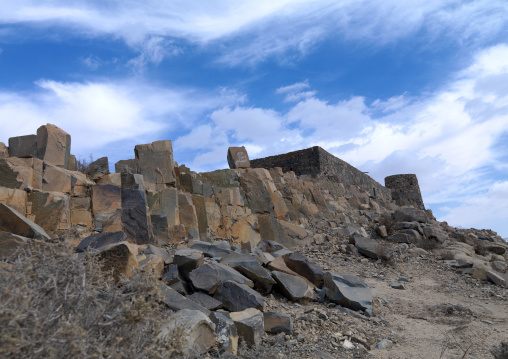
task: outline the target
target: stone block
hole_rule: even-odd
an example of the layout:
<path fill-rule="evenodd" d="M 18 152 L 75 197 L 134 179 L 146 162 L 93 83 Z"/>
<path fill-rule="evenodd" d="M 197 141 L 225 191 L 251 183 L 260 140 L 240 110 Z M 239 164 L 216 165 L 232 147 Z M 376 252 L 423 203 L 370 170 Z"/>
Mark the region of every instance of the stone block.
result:
<path fill-rule="evenodd" d="M 227 159 L 230 169 L 245 168 L 250 168 L 250 163 L 247 151 L 244 146 L 240 147 L 229 147 L 227 155 Z"/>
<path fill-rule="evenodd" d="M 121 160 L 116 163 L 115 164 L 115 172 L 118 173 L 126 173 L 137 174 L 136 161 L 135 159 L 130 159 L 128 160 Z"/>
<path fill-rule="evenodd" d="M 171 141 L 168 140 L 164 141 L 156 141 L 150 144 L 136 145 L 134 150 L 135 152 L 137 173 L 143 175 L 144 179 L 146 185 L 151 184 L 171 185 L 175 183 L 176 179 L 176 176 L 174 168 L 173 153 Z"/>
<path fill-rule="evenodd" d="M 314 293 L 312 289 L 304 279 L 300 277 L 274 270 L 272 273 L 272 277 L 274 278 L 277 283 L 277 290 L 287 298 L 293 301 L 299 301 L 304 299 L 308 299 L 312 300 L 316 298 Z"/>
<path fill-rule="evenodd" d="M 289 335 L 293 335 L 293 326 L 291 316 L 290 314 L 274 312 L 263 312 L 264 320 L 264 331 L 273 334 L 284 333 Z"/>
<path fill-rule="evenodd" d="M 251 215 L 246 218 L 237 221 L 232 225 L 231 230 L 231 234 L 233 238 L 237 242 L 243 244 L 250 243 L 251 246 L 254 247 L 261 241 L 261 236 L 257 228 L 259 228 L 256 215 Z"/>
<path fill-rule="evenodd" d="M 22 161 L 29 167 L 33 170 L 33 181 L 32 188 L 38 190 L 42 190 L 43 181 L 44 169 L 44 163 L 42 160 L 35 158 L 22 158 Z"/>
<path fill-rule="evenodd" d="M 116 173 L 110 174 L 112 173 L 109 174 L 104 176 L 100 178 L 95 182 L 98 184 L 107 184 L 114 185 L 122 188 L 121 175 L 120 173 Z"/>
<path fill-rule="evenodd" d="M 182 309 L 171 316 L 167 322 L 163 324 L 158 338 L 169 341 L 173 339 L 175 335 L 179 335 L 179 330 L 184 330 L 185 335 L 181 336 L 180 340 L 181 356 L 187 358 L 200 357 L 209 350 L 216 344 L 215 331 L 215 325 L 205 314 L 198 310 Z"/>
<path fill-rule="evenodd" d="M 68 170 L 73 171 L 77 171 L 77 160 L 75 155 L 70 154 L 69 159 L 68 166 Z"/>
<path fill-rule="evenodd" d="M 284 262 L 285 260 L 287 267 L 302 276 L 306 278 L 312 283 L 320 289 L 323 285 L 324 277 L 324 273 L 323 269 L 316 264 L 312 262 L 305 256 L 297 252 L 294 252 L 283 256 Z"/>
<path fill-rule="evenodd" d="M 92 207 L 94 215 L 95 216 L 102 214 L 110 214 L 114 212 L 122 207 L 122 197 L 121 188 L 118 186 L 110 184 L 98 184 L 92 187 Z"/>
<path fill-rule="evenodd" d="M 89 164 L 89 174 L 88 172 L 89 177 L 96 181 L 105 176 L 109 174 L 109 164 L 108 157 L 102 157 L 98 159 Z"/>
<path fill-rule="evenodd" d="M 217 347 L 220 352 L 225 351 L 234 355 L 237 355 L 238 347 L 238 334 L 236 326 L 233 320 L 218 312 L 213 312 L 208 316 L 216 326 L 217 342 Z"/>
<path fill-rule="evenodd" d="M 247 254 L 241 254 L 236 252 L 232 252 L 224 257 L 220 263 L 230 266 L 254 282 L 255 289 L 262 293 L 266 294 L 270 292 L 274 284 L 276 284 L 275 280 L 271 277 L 270 273 L 262 266 L 254 256 Z"/>
<path fill-rule="evenodd" d="M 149 216 L 149 212 L 144 191 L 138 191 L 140 190 L 121 188 L 121 203 L 122 209 L 121 213 L 122 229 L 126 234 L 129 241 L 138 244 L 147 244 L 152 242 L 153 236 L 151 222 Z"/>
<path fill-rule="evenodd" d="M 208 316 L 210 315 L 210 311 L 193 301 L 180 294 L 169 286 L 163 284 L 161 287 L 162 299 L 161 299 L 163 303 L 173 310 L 178 311 L 186 309 L 197 310 L 203 313 Z"/>
<path fill-rule="evenodd" d="M 71 136 L 61 129 L 56 126 L 49 124 L 42 126 L 37 130 L 37 157 L 47 163 L 67 169 L 69 168 L 69 162 L 71 143 Z"/>
<path fill-rule="evenodd" d="M 180 224 L 180 219 L 178 205 L 178 190 L 175 188 L 166 188 L 159 192 L 155 193 L 150 193 L 149 191 L 148 198 L 149 206 L 151 214 L 162 215 L 166 215 L 169 227 Z"/>
<path fill-rule="evenodd" d="M 24 162 L 23 159 L 14 157 L 4 159 L 0 159 L 0 186 L 8 188 L 17 189 L 23 190 L 28 187 L 34 188 L 34 173 L 33 169 Z"/>
<path fill-rule="evenodd" d="M 37 158 L 37 135 L 26 135 L 24 136 L 20 136 L 9 138 L 9 157 L 32 157 Z"/>
<path fill-rule="evenodd" d="M 342 306 L 355 310 L 363 310 L 368 316 L 372 315 L 372 293 L 367 284 L 363 282 L 360 278 L 354 275 L 342 273 L 336 273 L 326 272 L 325 274 L 324 285 L 326 289 L 326 296 L 333 302 Z"/>
<path fill-rule="evenodd" d="M 32 220 L 49 234 L 53 236 L 57 234 L 59 230 L 66 230 L 70 229 L 71 220 L 70 201 L 70 196 L 64 193 L 52 192 L 47 192 L 33 191 L 28 196 L 27 203 L 30 207 L 30 213 Z M 27 207 L 27 216 L 29 211 Z"/>
<path fill-rule="evenodd" d="M 241 311 L 250 308 L 254 308 L 262 310 L 264 307 L 264 298 L 257 292 L 245 284 L 241 284 L 234 281 L 226 280 L 219 284 L 214 294 L 214 298 L 222 302 L 225 308 L 230 311 Z"/>
<path fill-rule="evenodd" d="M 92 249 L 97 250 L 102 247 L 108 246 L 119 243 L 127 241 L 127 237 L 125 233 L 121 231 L 114 232 L 104 232 L 95 234 L 84 238 L 76 248 L 76 251 L 80 252 Z"/>
<path fill-rule="evenodd" d="M 214 262 L 209 262 L 190 272 L 189 278 L 194 288 L 214 295 L 214 293 L 220 283 L 227 280 L 236 282 L 241 284 L 245 284 L 251 288 L 253 287 L 253 282 L 234 269 L 226 265 Z"/>
<path fill-rule="evenodd" d="M 245 310 L 237 312 L 231 313 L 230 316 L 234 322 L 238 331 L 239 336 L 249 345 L 257 345 L 261 343 L 261 339 L 264 332 L 264 320 L 263 313 L 255 308 L 250 308 Z"/>
<path fill-rule="evenodd" d="M 49 235 L 39 226 L 35 223 L 31 221 L 21 214 L 14 209 L 0 202 L 0 231 L 8 232 L 17 235 L 28 238 L 41 239 L 50 239 Z"/>
<path fill-rule="evenodd" d="M 196 292 L 191 295 L 187 296 L 187 298 L 193 301 L 207 309 L 212 311 L 215 310 L 223 308 L 223 304 L 209 295 L 202 292 Z"/>
<path fill-rule="evenodd" d="M 136 174 L 123 172 L 120 174 L 121 182 L 121 187 L 123 188 L 134 189 L 138 190 L 145 191 L 145 188 L 143 176 L 139 174 Z"/>
<path fill-rule="evenodd" d="M 44 170 L 42 186 L 42 191 L 54 192 L 71 193 L 72 189 L 72 178 L 71 173 L 53 165 L 45 164 L 44 166 Z"/>
<path fill-rule="evenodd" d="M 167 218 L 165 215 L 156 215 L 152 214 L 150 217 L 151 220 L 153 233 L 155 241 L 160 241 L 163 243 L 168 243 L 169 241 L 169 228 Z"/>
<path fill-rule="evenodd" d="M 185 280 L 189 280 L 189 276 L 190 272 L 204 264 L 204 256 L 202 252 L 198 250 L 187 248 L 180 248 L 175 251 L 173 263 L 177 265 L 180 272 Z"/>
<path fill-rule="evenodd" d="M 27 192 L 23 190 L 15 189 L 10 188 L 0 187 L 0 203 L 3 203 L 13 208 L 17 211 L 22 214 L 27 214 Z"/>
<path fill-rule="evenodd" d="M 134 269 L 138 267 L 138 262 L 136 256 L 138 251 L 136 245 L 123 241 L 125 242 L 115 243 L 97 248 L 98 254 L 97 254 L 103 263 L 102 269 L 106 271 L 113 271 L 114 280 L 119 280 L 121 276 L 125 276 L 129 277 L 132 276 Z"/>

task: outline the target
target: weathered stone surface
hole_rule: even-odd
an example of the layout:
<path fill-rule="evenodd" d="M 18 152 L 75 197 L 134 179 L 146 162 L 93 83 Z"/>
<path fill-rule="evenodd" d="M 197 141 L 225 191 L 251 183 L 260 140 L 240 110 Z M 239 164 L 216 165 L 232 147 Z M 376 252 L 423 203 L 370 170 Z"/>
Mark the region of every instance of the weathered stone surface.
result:
<path fill-rule="evenodd" d="M 429 218 L 424 210 L 408 207 L 404 207 L 397 209 L 394 213 L 394 222 L 410 222 L 429 223 Z"/>
<path fill-rule="evenodd" d="M 89 169 L 89 176 L 95 181 L 109 174 L 109 164 L 108 157 L 102 157 L 89 164 L 90 171 Z"/>
<path fill-rule="evenodd" d="M 227 155 L 227 159 L 230 169 L 245 168 L 250 168 L 250 163 L 247 151 L 244 146 L 240 147 L 229 147 Z"/>
<path fill-rule="evenodd" d="M 104 176 L 96 180 L 97 185 L 98 184 L 104 184 L 119 186 L 117 187 L 122 187 L 121 177 L 121 173 L 111 173 L 109 174 Z"/>
<path fill-rule="evenodd" d="M 92 249 L 97 250 L 101 247 L 108 246 L 114 244 L 116 244 L 127 241 L 127 237 L 124 232 L 120 231 L 115 232 L 104 232 L 95 234 L 84 238 L 76 248 L 75 250 L 79 252 Z"/>
<path fill-rule="evenodd" d="M 138 260 L 139 268 L 146 272 L 150 273 L 154 273 L 156 277 L 160 278 L 162 276 L 164 269 L 164 260 L 160 254 L 145 254 L 146 258 L 142 259 L 143 260 Z"/>
<path fill-rule="evenodd" d="M 257 292 L 244 284 L 240 284 L 236 282 L 228 280 L 219 284 L 213 297 L 223 303 L 225 308 L 230 311 L 241 311 L 250 308 L 264 309 L 264 298 Z"/>
<path fill-rule="evenodd" d="M 18 249 L 29 241 L 29 239 L 21 236 L 6 232 L 0 230 L 0 258 L 5 258 L 10 256 L 14 254 Z"/>
<path fill-rule="evenodd" d="M 94 215 L 112 213 L 116 210 L 122 208 L 122 196 L 121 189 L 119 186 L 108 184 L 98 184 L 92 187 L 92 206 Z"/>
<path fill-rule="evenodd" d="M 24 160 L 20 158 L 12 157 L 13 158 L 0 159 L 0 186 L 13 189 L 19 189 L 23 190 L 28 187 L 34 188 L 34 170 L 24 162 Z"/>
<path fill-rule="evenodd" d="M 383 225 L 376 227 L 376 231 L 379 236 L 383 238 L 386 238 L 388 235 L 386 227 Z"/>
<path fill-rule="evenodd" d="M 263 312 L 264 320 L 264 331 L 273 334 L 281 333 L 281 332 L 289 335 L 293 335 L 293 326 L 291 316 L 290 314 L 274 312 Z"/>
<path fill-rule="evenodd" d="M 424 235 L 429 239 L 434 239 L 438 241 L 440 243 L 442 243 L 448 239 L 448 235 L 442 230 L 438 228 L 434 227 L 424 227 L 423 230 Z"/>
<path fill-rule="evenodd" d="M 143 175 L 130 173 L 122 172 L 123 173 L 119 174 L 120 178 L 120 184 L 122 188 L 134 189 L 142 191 L 146 191 L 145 190 Z"/>
<path fill-rule="evenodd" d="M 424 233 L 422 228 L 419 222 L 397 222 L 396 224 L 395 222 L 394 229 L 397 230 L 410 229 L 418 231 L 418 233 L 422 234 L 423 235 Z"/>
<path fill-rule="evenodd" d="M 179 273 L 177 265 L 173 264 L 169 264 L 165 269 L 165 271 L 162 276 L 161 279 L 166 285 L 170 285 L 178 281 L 183 279 Z"/>
<path fill-rule="evenodd" d="M 115 278 L 117 280 L 123 275 L 129 277 L 133 274 L 133 270 L 139 265 L 136 257 L 138 253 L 137 246 L 127 242 L 120 242 L 102 246 L 97 249 L 99 253 L 98 254 L 103 264 L 103 270 L 107 271 L 112 270 Z"/>
<path fill-rule="evenodd" d="M 236 326 L 233 320 L 218 312 L 213 312 L 208 316 L 216 326 L 217 344 L 219 351 L 226 351 L 231 354 L 236 355 L 238 350 L 238 340 L 239 338 Z"/>
<path fill-rule="evenodd" d="M 166 305 L 173 310 L 178 311 L 185 309 L 198 310 L 206 315 L 210 315 L 210 311 L 193 301 L 180 294 L 176 291 L 170 287 L 166 285 L 161 285 L 162 301 Z"/>
<path fill-rule="evenodd" d="M 221 257 L 228 254 L 232 253 L 231 246 L 228 242 L 224 241 L 216 241 L 211 243 L 207 242 L 199 241 L 194 241 L 194 243 L 190 248 L 199 250 L 204 253 L 205 256 L 210 257 Z"/>
<path fill-rule="evenodd" d="M 407 243 L 409 244 L 414 242 L 412 242 L 412 238 L 409 234 L 403 233 L 395 233 L 387 238 L 387 240 L 392 242 L 399 243 Z"/>
<path fill-rule="evenodd" d="M 122 211 L 121 215 L 122 225 L 122 229 L 126 234 L 129 240 L 138 244 L 147 244 L 151 242 L 153 237 L 151 223 L 149 217 L 149 213 L 144 192 L 137 190 L 122 188 L 121 191 L 121 201 Z"/>
<path fill-rule="evenodd" d="M 355 245 L 356 249 L 357 247 L 358 252 L 367 257 L 375 259 L 379 258 L 380 254 L 379 252 L 380 246 L 380 244 L 374 240 L 369 238 L 361 237 L 356 237 L 355 239 L 354 237 Z"/>
<path fill-rule="evenodd" d="M 252 211 L 254 213 L 269 213 L 273 215 L 275 214 L 274 207 L 270 191 L 266 184 L 260 177 L 259 172 L 254 169 L 247 169 L 240 177 L 240 183 L 243 190 L 246 195 L 248 206 Z"/>
<path fill-rule="evenodd" d="M 284 259 L 288 268 L 306 278 L 319 288 L 323 287 L 324 276 L 324 272 L 321 267 L 311 261 L 303 255 L 297 252 L 294 252 L 283 256 Z"/>
<path fill-rule="evenodd" d="M 71 143 L 71 136 L 60 128 L 51 124 L 41 126 L 37 131 L 37 157 L 47 163 L 67 169 L 69 168 L 69 162 Z"/>
<path fill-rule="evenodd" d="M 169 228 L 167 219 L 166 215 L 158 215 L 152 214 L 150 217 L 154 238 L 157 241 L 164 243 L 169 243 Z"/>
<path fill-rule="evenodd" d="M 231 313 L 230 316 L 234 322 L 238 331 L 239 336 L 247 343 L 250 345 L 256 345 L 260 344 L 261 340 L 264 330 L 264 320 L 263 313 L 255 308 L 250 308 L 245 310 Z"/>
<path fill-rule="evenodd" d="M 294 224 L 289 222 L 283 221 L 279 221 L 279 222 L 281 226 L 290 237 L 303 239 L 303 238 L 307 237 L 307 231 L 302 226 Z"/>
<path fill-rule="evenodd" d="M 121 160 L 116 163 L 115 164 L 115 172 L 118 173 L 126 173 L 137 174 L 136 161 L 135 159 L 130 159 L 128 160 Z"/>
<path fill-rule="evenodd" d="M 69 159 L 68 166 L 68 170 L 73 171 L 77 171 L 77 160 L 75 155 L 70 154 Z"/>
<path fill-rule="evenodd" d="M 283 245 L 275 241 L 267 240 L 262 240 L 257 246 L 257 248 L 264 252 L 272 254 L 277 251 L 285 248 Z"/>
<path fill-rule="evenodd" d="M 172 315 L 170 319 L 162 326 L 159 336 L 161 340 L 171 340 L 179 331 L 183 329 L 185 334 L 180 337 L 181 342 L 182 354 L 185 358 L 198 357 L 206 352 L 215 345 L 216 340 L 215 335 L 215 326 L 208 316 L 197 310 L 183 309 Z"/>
<path fill-rule="evenodd" d="M 42 186 L 42 191 L 52 192 L 71 193 L 72 187 L 72 177 L 70 172 L 58 167 L 52 165 L 44 164 L 44 172 Z"/>
<path fill-rule="evenodd" d="M 20 136 L 9 138 L 9 157 L 37 157 L 37 135 L 26 135 L 24 136 Z"/>
<path fill-rule="evenodd" d="M 14 189 L 10 188 L 0 187 L 0 203 L 3 203 L 13 208 L 17 211 L 22 214 L 27 214 L 27 192 L 22 190 Z"/>
<path fill-rule="evenodd" d="M 226 265 L 214 262 L 209 262 L 190 272 L 189 278 L 195 288 L 212 294 L 214 293 L 220 283 L 227 280 L 236 282 L 241 284 L 245 284 L 251 288 L 253 287 L 253 282 L 232 268 Z"/>
<path fill-rule="evenodd" d="M 164 215 L 167 217 L 168 225 L 171 227 L 180 224 L 180 219 L 178 205 L 178 190 L 175 188 L 168 188 L 162 190 L 155 194 L 149 193 L 147 199 L 151 214 Z"/>
<path fill-rule="evenodd" d="M 417 208 L 424 210 L 425 208 L 421 194 L 418 182 L 417 176 L 414 174 L 401 174 L 389 176 L 385 178 L 385 186 L 391 189 L 391 193 L 393 199 L 397 205 L 402 206 L 411 205 Z"/>
<path fill-rule="evenodd" d="M 258 214 L 259 232 L 262 240 L 266 240 L 274 242 L 278 242 L 287 247 L 295 247 L 301 244 L 299 240 L 291 238 L 281 227 L 280 222 L 272 216 L 268 214 Z"/>
<path fill-rule="evenodd" d="M 372 293 L 369 287 L 358 277 L 354 275 L 342 273 L 335 273 L 327 272 L 325 274 L 324 285 L 326 289 L 326 295 L 332 302 L 354 310 L 363 310 L 369 317 L 372 313 Z"/>
<path fill-rule="evenodd" d="M 185 280 L 189 280 L 189 273 L 195 269 L 200 267 L 204 262 L 204 256 L 201 251 L 188 248 L 180 248 L 175 251 L 173 263 L 177 265 L 179 269 Z"/>
<path fill-rule="evenodd" d="M 203 307 L 211 311 L 223 308 L 223 304 L 209 295 L 202 292 L 196 292 L 186 297 L 189 299 L 197 303 Z"/>
<path fill-rule="evenodd" d="M 83 225 L 89 228 L 93 227 L 93 223 L 91 211 L 91 202 L 89 197 L 70 197 L 70 211 L 71 211 L 70 215 L 72 224 L 76 224 Z"/>
<path fill-rule="evenodd" d="M 39 226 L 25 217 L 14 209 L 0 202 L 0 231 L 8 232 L 24 237 L 38 239 L 50 239 L 49 235 Z"/>
<path fill-rule="evenodd" d="M 410 238 L 411 243 L 417 243 L 421 241 L 422 239 L 422 237 L 418 231 L 411 229 L 403 229 L 405 230 L 401 230 L 397 233 L 401 234 L 399 233 L 407 234 Z M 436 240 L 435 237 L 431 237 L 431 239 Z"/>
<path fill-rule="evenodd" d="M 487 270 L 486 272 L 486 276 L 488 280 L 497 285 L 503 287 L 507 287 L 507 280 L 503 276 L 496 272 Z"/>
<path fill-rule="evenodd" d="M 277 283 L 277 288 L 284 296 L 293 301 L 298 301 L 304 299 L 315 299 L 314 293 L 312 289 L 304 279 L 293 275 L 277 271 L 273 271 L 272 276 Z"/>
<path fill-rule="evenodd" d="M 166 140 L 164 141 L 156 141 L 150 144 L 136 145 L 134 150 L 135 152 L 137 173 L 143 175 L 145 183 L 149 189 L 149 184 L 161 185 L 174 184 L 176 180 L 174 168 L 173 153 L 171 141 Z"/>
<path fill-rule="evenodd" d="M 235 222 L 231 228 L 232 236 L 235 240 L 235 241 L 243 244 L 248 243 L 253 247 L 257 245 L 261 240 L 261 236 L 258 230 L 257 231 L 258 225 L 257 218 L 255 215 L 251 215 L 246 218 L 241 219 Z"/>
<path fill-rule="evenodd" d="M 493 269 L 498 272 L 501 273 L 506 273 L 507 269 L 507 263 L 504 261 L 493 261 L 491 264 Z"/>
<path fill-rule="evenodd" d="M 271 290 L 273 285 L 276 284 L 275 280 L 271 277 L 270 272 L 263 268 L 256 258 L 250 255 L 233 252 L 222 259 L 221 263 L 229 266 L 235 269 L 254 282 L 255 288 L 262 293 L 269 293 Z"/>
<path fill-rule="evenodd" d="M 506 246 L 492 243 L 493 244 L 486 244 L 485 246 L 485 250 L 492 253 L 499 255 L 504 255 L 506 252 Z"/>
<path fill-rule="evenodd" d="M 8 157 L 9 157 L 8 147 L 2 142 L 0 142 L 0 159 L 4 159 Z"/>
<path fill-rule="evenodd" d="M 33 221 L 51 235 L 55 235 L 58 230 L 65 230 L 70 229 L 71 218 L 70 217 L 71 212 L 70 211 L 69 195 L 56 192 L 45 192 L 33 191 L 28 196 L 28 202 L 30 205 L 30 216 Z"/>

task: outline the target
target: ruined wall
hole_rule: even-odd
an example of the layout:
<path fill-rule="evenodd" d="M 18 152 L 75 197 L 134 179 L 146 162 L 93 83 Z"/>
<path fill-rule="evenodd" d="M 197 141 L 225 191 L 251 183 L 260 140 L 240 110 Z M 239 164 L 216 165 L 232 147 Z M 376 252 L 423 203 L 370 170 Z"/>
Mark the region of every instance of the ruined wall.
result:
<path fill-rule="evenodd" d="M 385 178 L 385 186 L 391 189 L 392 193 L 392 197 L 396 204 L 403 206 L 411 205 L 417 208 L 421 209 L 425 209 L 424 203 L 421 194 L 417 178 L 415 174 L 401 174 L 389 176 Z"/>
<path fill-rule="evenodd" d="M 335 177 L 342 183 L 347 185 L 358 186 L 369 192 L 371 196 L 389 201 L 391 198 L 390 190 L 384 187 L 363 172 L 359 170 L 342 160 L 332 155 L 318 146 L 307 149 L 291 152 L 285 154 L 258 159 L 251 160 L 251 167 L 256 168 L 268 168 L 281 167 L 283 172 L 294 171 L 296 175 L 303 175 Z"/>

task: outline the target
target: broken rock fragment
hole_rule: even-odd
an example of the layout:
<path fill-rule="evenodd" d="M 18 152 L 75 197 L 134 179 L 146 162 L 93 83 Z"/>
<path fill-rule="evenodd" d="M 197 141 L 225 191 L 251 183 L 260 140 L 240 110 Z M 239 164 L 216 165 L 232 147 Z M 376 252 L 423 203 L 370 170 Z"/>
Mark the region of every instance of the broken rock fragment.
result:
<path fill-rule="evenodd" d="M 230 169 L 245 168 L 250 168 L 250 163 L 247 151 L 244 146 L 240 147 L 229 147 L 227 155 L 227 159 Z"/>
<path fill-rule="evenodd" d="M 223 303 L 225 308 L 230 311 L 241 311 L 250 308 L 264 309 L 264 298 L 257 292 L 244 284 L 240 284 L 236 282 L 228 280 L 219 284 L 213 297 Z"/>
<path fill-rule="evenodd" d="M 14 209 L 13 208 L 2 203 L 0 203 L 0 231 L 2 231 L 10 233 L 24 237 L 29 238 L 44 240 L 50 239 L 49 235 L 39 226 L 25 217 Z"/>
<path fill-rule="evenodd" d="M 364 311 L 369 317 L 372 313 L 372 293 L 367 284 L 363 282 L 360 278 L 354 275 L 342 273 L 337 273 L 325 272 L 324 283 L 326 290 L 326 295 L 331 301 L 335 303 L 351 309 Z"/>
<path fill-rule="evenodd" d="M 226 265 L 214 262 L 209 262 L 190 272 L 189 278 L 195 288 L 209 293 L 213 294 L 220 283 L 227 280 L 233 281 L 241 284 L 245 284 L 252 289 L 253 285 L 253 282 L 232 268 Z"/>
<path fill-rule="evenodd" d="M 239 336 L 247 343 L 250 345 L 256 345 L 260 344 L 262 336 L 264 332 L 264 320 L 263 313 L 255 308 L 250 308 L 243 311 L 234 312 L 229 315 L 234 322 L 237 328 Z"/>
<path fill-rule="evenodd" d="M 277 271 L 273 271 L 272 274 L 273 277 L 277 283 L 277 288 L 284 296 L 293 301 L 298 301 L 304 299 L 315 299 L 315 295 L 312 289 L 305 280 L 305 279 L 292 275 Z"/>
<path fill-rule="evenodd" d="M 189 280 L 189 273 L 195 269 L 200 267 L 204 262 L 204 256 L 201 251 L 188 248 L 180 248 L 175 251 L 173 263 L 178 266 L 178 268 L 185 280 Z"/>

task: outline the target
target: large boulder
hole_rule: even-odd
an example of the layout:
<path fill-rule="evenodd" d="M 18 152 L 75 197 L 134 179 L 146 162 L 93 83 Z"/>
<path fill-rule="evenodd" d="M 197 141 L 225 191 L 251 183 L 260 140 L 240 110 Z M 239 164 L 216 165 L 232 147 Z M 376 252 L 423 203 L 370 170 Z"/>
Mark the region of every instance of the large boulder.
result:
<path fill-rule="evenodd" d="M 71 143 L 71 136 L 61 129 L 56 126 L 49 124 L 42 126 L 37 130 L 37 157 L 47 163 L 67 169 L 69 168 L 69 163 Z"/>
<path fill-rule="evenodd" d="M 76 251 L 80 252 L 91 249 L 96 250 L 102 247 L 127 241 L 127 237 L 125 233 L 121 231 L 115 232 L 104 232 L 95 234 L 84 238 L 76 248 Z"/>
<path fill-rule="evenodd" d="M 284 259 L 288 268 L 306 278 L 319 288 L 323 286 L 324 277 L 324 273 L 323 269 L 316 264 L 312 262 L 306 257 L 298 252 L 293 252 L 283 256 Z"/>
<path fill-rule="evenodd" d="M 136 245 L 128 242 L 119 242 L 97 248 L 97 254 L 103 263 L 103 270 L 108 271 L 113 271 L 114 278 L 117 280 L 122 276 L 126 276 L 128 277 L 132 276 L 134 269 L 138 267 L 138 262 L 137 257 L 138 253 L 138 249 Z"/>
<path fill-rule="evenodd" d="M 194 288 L 213 294 L 221 282 L 228 280 L 236 282 L 241 284 L 245 284 L 251 288 L 253 287 L 253 282 L 232 268 L 226 265 L 214 262 L 209 262 L 190 272 L 189 278 Z"/>
<path fill-rule="evenodd" d="M 191 300 L 180 294 L 169 286 L 163 284 L 160 286 L 162 295 L 161 301 L 171 309 L 177 311 L 186 309 L 197 310 L 203 313 L 208 316 L 210 315 L 210 311 L 199 304 Z"/>
<path fill-rule="evenodd" d="M 304 279 L 296 276 L 277 271 L 273 271 L 272 274 L 273 277 L 277 283 L 277 289 L 287 298 L 293 301 L 297 301 L 305 299 L 309 299 L 311 300 L 315 299 L 315 295 L 312 289 Z"/>
<path fill-rule="evenodd" d="M 264 332 L 264 320 L 263 313 L 255 308 L 250 308 L 245 310 L 231 313 L 230 316 L 234 322 L 237 328 L 239 336 L 247 343 L 250 345 L 257 345 L 261 343 L 261 339 Z"/>
<path fill-rule="evenodd" d="M 242 254 L 234 252 L 222 258 L 221 263 L 228 265 L 235 269 L 254 282 L 255 288 L 262 293 L 269 293 L 273 285 L 276 284 L 275 280 L 271 277 L 270 272 L 263 267 L 254 256 L 247 254 Z"/>
<path fill-rule="evenodd" d="M 28 238 L 32 238 L 36 239 L 45 240 L 50 239 L 49 235 L 39 226 L 25 217 L 14 209 L 0 202 L 0 231 L 2 231 Z"/>
<path fill-rule="evenodd" d="M 177 265 L 180 272 L 185 280 L 189 280 L 189 273 L 204 264 L 204 256 L 202 252 L 198 250 L 187 248 L 180 248 L 175 251 L 173 263 Z"/>
<path fill-rule="evenodd" d="M 227 280 L 219 284 L 213 297 L 223 303 L 225 308 L 230 311 L 241 311 L 250 308 L 264 309 L 264 298 L 257 292 L 244 284 L 240 284 L 236 282 Z"/>
<path fill-rule="evenodd" d="M 27 192 L 22 190 L 10 188 L 0 187 L 0 203 L 3 203 L 13 208 L 20 213 L 24 214 L 27 213 Z"/>
<path fill-rule="evenodd" d="M 337 273 L 325 272 L 324 285 L 326 289 L 326 295 L 332 302 L 354 310 L 363 310 L 369 317 L 372 313 L 372 293 L 367 284 L 363 282 L 360 278 L 354 275 L 342 273 Z"/>
<path fill-rule="evenodd" d="M 227 159 L 230 169 L 245 168 L 250 168 L 250 163 L 247 151 L 244 146 L 240 147 L 229 147 L 227 155 Z"/>
<path fill-rule="evenodd" d="M 429 219 L 425 210 L 409 207 L 402 207 L 394 211 L 393 217 L 395 222 L 411 222 L 428 223 Z"/>
<path fill-rule="evenodd" d="M 30 213 L 30 217 L 34 222 L 45 230 L 49 234 L 53 236 L 57 234 L 59 230 L 66 230 L 70 229 L 71 217 L 69 195 L 64 193 L 52 192 L 33 191 L 28 196 L 28 200 Z"/>
<path fill-rule="evenodd" d="M 182 354 L 185 358 L 194 357 L 199 357 L 213 347 L 216 343 L 215 332 L 215 326 L 208 316 L 197 310 L 184 309 L 172 315 L 167 322 L 163 324 L 159 337 L 164 340 L 170 340 L 176 335 L 180 335 Z M 183 328 L 184 334 L 178 334 Z"/>
<path fill-rule="evenodd" d="M 176 180 L 174 165 L 172 144 L 170 140 L 166 140 L 164 141 L 158 141 L 148 144 L 136 145 L 134 150 L 136 161 L 137 173 L 143 175 L 143 177 L 148 189 L 162 189 L 169 185 L 174 184 Z"/>
<path fill-rule="evenodd" d="M 10 157 L 37 157 L 37 135 L 26 135 L 22 136 L 13 137 L 9 138 L 9 149 L 8 147 Z"/>
<path fill-rule="evenodd" d="M 105 176 L 109 174 L 109 164 L 108 157 L 102 157 L 98 159 L 89 164 L 89 171 L 88 175 L 95 181 L 96 181 Z"/>
<path fill-rule="evenodd" d="M 274 312 L 264 312 L 264 331 L 273 334 L 284 333 L 289 335 L 293 335 L 293 326 L 291 316 L 290 314 Z"/>
<path fill-rule="evenodd" d="M 143 191 L 133 189 L 121 188 L 121 194 L 122 214 L 121 212 L 122 229 L 126 234 L 129 240 L 138 244 L 147 244 L 151 242 L 153 238 L 152 228 L 147 204 L 145 194 Z"/>

